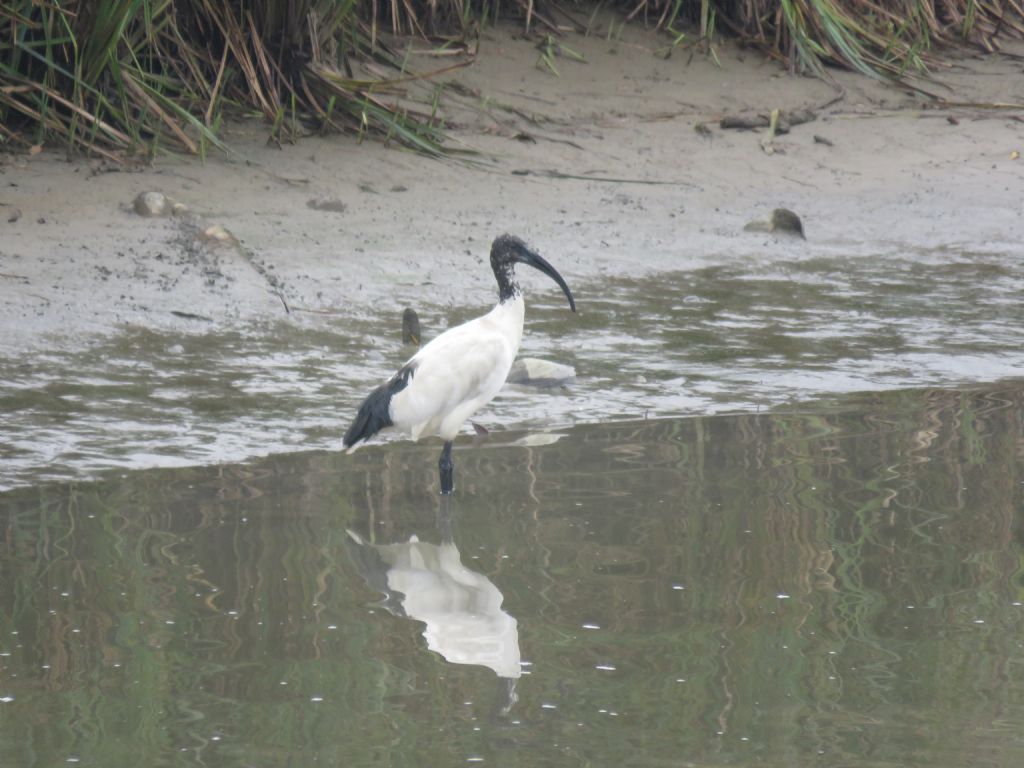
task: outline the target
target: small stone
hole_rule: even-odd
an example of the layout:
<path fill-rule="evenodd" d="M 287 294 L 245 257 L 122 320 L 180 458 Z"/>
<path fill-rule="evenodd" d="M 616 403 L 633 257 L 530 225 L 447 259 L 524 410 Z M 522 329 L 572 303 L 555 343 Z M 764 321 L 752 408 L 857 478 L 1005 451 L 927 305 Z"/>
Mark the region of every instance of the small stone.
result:
<path fill-rule="evenodd" d="M 571 366 L 536 358 L 518 358 L 513 364 L 506 380 L 512 384 L 532 386 L 541 388 L 563 386 L 572 382 L 576 376 L 576 370 Z"/>
<path fill-rule="evenodd" d="M 314 198 L 307 201 L 307 207 L 315 210 L 338 213 L 344 213 L 348 207 L 342 200 L 331 198 Z"/>
<path fill-rule="evenodd" d="M 410 345 L 419 346 L 421 342 L 421 332 L 419 319 L 415 310 L 408 306 L 403 312 L 402 325 L 402 334 L 403 344 Z"/>
<path fill-rule="evenodd" d="M 135 198 L 133 205 L 134 210 L 138 215 L 148 217 L 158 217 L 167 215 L 170 211 L 171 207 L 171 203 L 166 196 L 159 192 L 150 191 L 141 193 Z"/>
<path fill-rule="evenodd" d="M 806 239 L 802 223 L 800 217 L 791 210 L 784 208 L 777 208 L 773 210 L 771 220 L 771 232 L 782 232 L 797 235 L 801 238 Z"/>
<path fill-rule="evenodd" d="M 802 222 L 798 215 L 786 208 L 775 208 L 769 221 L 751 221 L 744 226 L 744 230 L 750 232 L 767 232 L 779 234 L 790 234 L 806 239 L 803 228 Z"/>
<path fill-rule="evenodd" d="M 237 240 L 227 229 L 220 225 L 215 224 L 207 227 L 201 231 L 200 238 L 207 241 L 225 244 L 237 244 Z"/>

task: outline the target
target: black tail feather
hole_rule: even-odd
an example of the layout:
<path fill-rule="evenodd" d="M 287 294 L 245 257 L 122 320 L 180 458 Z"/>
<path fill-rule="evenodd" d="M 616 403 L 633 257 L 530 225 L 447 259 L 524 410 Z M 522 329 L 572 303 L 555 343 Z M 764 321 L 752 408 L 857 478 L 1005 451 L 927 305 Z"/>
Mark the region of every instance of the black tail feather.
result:
<path fill-rule="evenodd" d="M 343 438 L 344 447 L 349 448 L 361 441 L 368 439 L 381 430 L 394 425 L 390 417 L 390 405 L 392 397 L 406 387 L 414 372 L 416 366 L 412 362 L 402 367 L 389 381 L 375 389 L 362 403 L 352 424 Z"/>
<path fill-rule="evenodd" d="M 355 419 L 343 438 L 343 443 L 346 448 L 353 446 L 357 442 L 368 439 L 381 430 L 392 425 L 389 413 L 390 396 L 387 383 L 374 390 L 361 405 Z"/>

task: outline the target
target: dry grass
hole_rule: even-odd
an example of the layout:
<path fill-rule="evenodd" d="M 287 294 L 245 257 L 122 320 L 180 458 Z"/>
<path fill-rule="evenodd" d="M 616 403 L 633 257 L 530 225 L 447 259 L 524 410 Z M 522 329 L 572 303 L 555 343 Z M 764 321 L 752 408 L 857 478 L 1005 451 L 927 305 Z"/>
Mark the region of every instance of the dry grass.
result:
<path fill-rule="evenodd" d="M 262 0 L 223 2 L 207 0 L 11 0 L 0 7 L 0 143 L 27 146 L 61 138 L 70 151 L 84 150 L 117 159 L 169 149 L 203 155 L 211 146 L 223 148 L 218 131 L 225 109 L 264 116 L 278 141 L 313 131 L 338 130 L 378 136 L 427 153 L 443 154 L 444 127 L 427 100 L 409 101 L 408 90 L 438 72 L 414 73 L 380 40 L 383 32 L 421 37 L 436 45 L 438 54 L 466 50 L 475 30 L 502 17 L 515 17 L 530 31 L 550 41 L 564 31 L 555 21 L 591 13 L 594 6 L 549 0 Z M 928 70 L 938 44 L 971 44 L 994 52 L 1002 36 L 1024 36 L 1024 0 L 622 0 L 617 4 L 627 18 L 645 21 L 671 32 L 675 45 L 687 38 L 707 46 L 723 30 L 758 45 L 793 68 L 824 74 L 826 64 L 850 67 L 872 77 L 899 79 Z M 372 76 L 355 77 L 353 61 Z M 460 67 L 472 59 L 465 55 L 450 60 Z"/>
<path fill-rule="evenodd" d="M 224 109 L 261 114 L 270 122 L 276 140 L 314 130 L 334 129 L 377 134 L 429 153 L 440 153 L 441 126 L 428 114 L 415 114 L 402 106 L 400 97 L 409 83 L 426 76 L 409 73 L 384 45 L 371 43 L 374 29 L 356 16 L 354 0 L 302 0 L 286 2 L 224 3 L 211 0 L 102 0 L 40 4 L 35 0 L 23 0 L 0 8 L 0 115 L 6 140 L 31 145 L 60 136 L 70 147 L 119 158 L 126 153 L 154 153 L 163 147 L 198 154 L 220 144 L 218 129 Z M 354 56 L 379 67 L 379 77 L 354 78 L 350 62 Z"/>

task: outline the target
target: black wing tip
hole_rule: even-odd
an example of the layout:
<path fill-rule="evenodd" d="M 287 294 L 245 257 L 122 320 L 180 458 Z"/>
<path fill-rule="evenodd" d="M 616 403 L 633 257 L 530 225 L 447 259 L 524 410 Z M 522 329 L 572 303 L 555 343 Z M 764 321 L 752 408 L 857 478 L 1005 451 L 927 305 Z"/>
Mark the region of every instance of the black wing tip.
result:
<path fill-rule="evenodd" d="M 390 395 L 387 391 L 387 385 L 383 385 L 372 392 L 361 405 L 355 419 L 343 438 L 343 444 L 345 448 L 351 448 L 360 442 L 367 440 L 381 430 L 392 425 L 389 413 Z"/>
<path fill-rule="evenodd" d="M 390 417 L 390 405 L 392 397 L 406 387 L 411 379 L 416 367 L 414 363 L 409 363 L 404 366 L 388 381 L 374 390 L 362 403 L 352 424 L 342 439 L 345 449 L 351 449 L 361 442 L 367 440 L 381 430 L 394 425 Z"/>

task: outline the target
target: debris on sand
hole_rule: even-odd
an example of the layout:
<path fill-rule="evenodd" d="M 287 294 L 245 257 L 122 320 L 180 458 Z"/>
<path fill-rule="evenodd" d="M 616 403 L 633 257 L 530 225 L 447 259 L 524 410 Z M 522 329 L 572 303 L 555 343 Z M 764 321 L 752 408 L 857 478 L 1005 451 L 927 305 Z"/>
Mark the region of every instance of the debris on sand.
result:
<path fill-rule="evenodd" d="M 748 130 L 761 130 L 769 127 L 772 117 L 768 114 L 758 114 L 754 115 L 727 115 L 722 118 L 718 126 L 723 129 Z M 813 111 L 804 109 L 796 110 L 779 110 L 775 133 L 779 135 L 788 133 L 792 127 L 816 120 L 817 116 Z"/>

